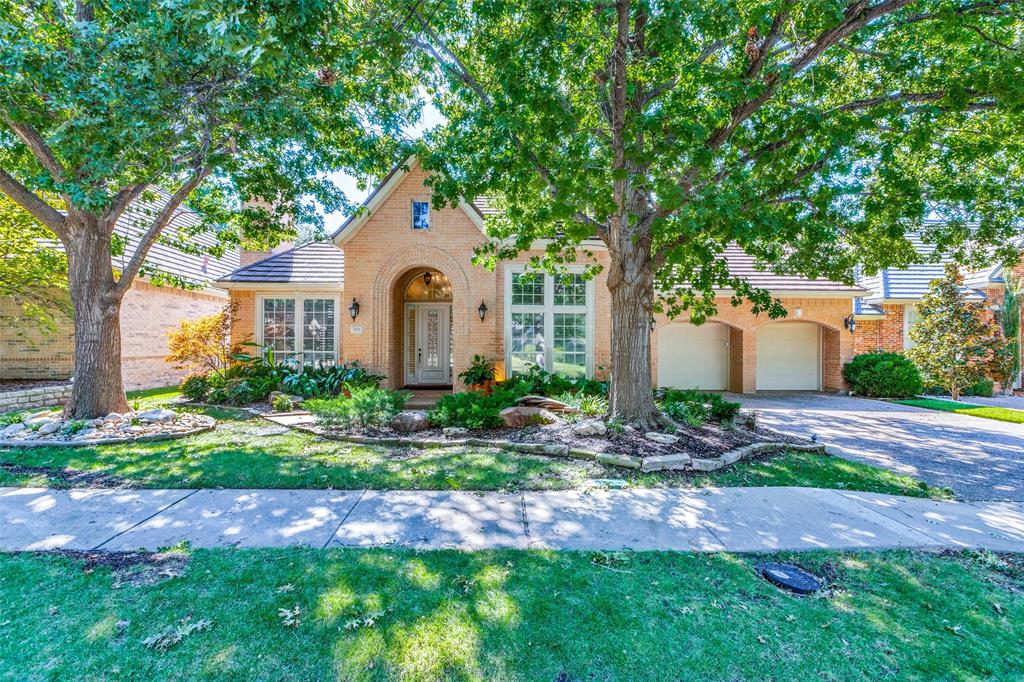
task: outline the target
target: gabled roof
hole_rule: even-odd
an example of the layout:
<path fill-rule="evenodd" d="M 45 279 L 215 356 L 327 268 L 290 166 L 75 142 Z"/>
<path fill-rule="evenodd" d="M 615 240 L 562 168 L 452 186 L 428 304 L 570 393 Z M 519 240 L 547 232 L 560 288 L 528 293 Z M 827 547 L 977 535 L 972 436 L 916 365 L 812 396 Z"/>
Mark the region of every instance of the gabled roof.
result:
<path fill-rule="evenodd" d="M 343 245 L 357 234 L 377 209 L 381 206 L 412 170 L 419 167 L 419 161 L 417 157 L 411 156 L 404 162 L 395 166 L 374 189 L 364 201 L 359 210 L 345 221 L 331 237 L 332 241 L 339 246 Z M 460 199 L 459 206 L 480 230 L 484 233 L 484 214 L 479 207 Z"/>
<path fill-rule="evenodd" d="M 342 289 L 344 282 L 344 255 L 342 250 L 329 241 L 307 243 L 268 257 L 238 269 L 217 281 L 216 284 L 225 288 L 230 288 L 234 285 L 250 283 L 293 284 L 311 284 L 337 286 Z"/>

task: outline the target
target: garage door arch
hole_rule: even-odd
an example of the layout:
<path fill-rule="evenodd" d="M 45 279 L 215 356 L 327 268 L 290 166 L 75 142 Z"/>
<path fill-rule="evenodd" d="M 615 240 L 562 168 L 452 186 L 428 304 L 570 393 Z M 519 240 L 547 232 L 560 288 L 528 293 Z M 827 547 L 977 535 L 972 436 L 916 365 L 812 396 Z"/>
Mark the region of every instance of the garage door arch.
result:
<path fill-rule="evenodd" d="M 813 321 L 782 321 L 763 325 L 756 329 L 756 387 L 758 391 L 771 390 L 804 390 L 817 391 L 822 389 L 823 325 Z"/>
<path fill-rule="evenodd" d="M 730 379 L 730 325 L 716 320 L 710 320 L 700 325 L 695 325 L 688 322 L 673 322 L 658 327 L 656 334 L 657 386 L 685 389 L 718 390 L 728 390 Z"/>

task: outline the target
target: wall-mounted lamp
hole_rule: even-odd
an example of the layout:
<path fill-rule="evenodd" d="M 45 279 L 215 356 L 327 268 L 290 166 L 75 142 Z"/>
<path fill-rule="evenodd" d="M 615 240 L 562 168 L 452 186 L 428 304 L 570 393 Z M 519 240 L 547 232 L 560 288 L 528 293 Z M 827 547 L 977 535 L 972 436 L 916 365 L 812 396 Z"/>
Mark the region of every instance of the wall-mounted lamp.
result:
<path fill-rule="evenodd" d="M 428 286 L 431 284 L 432 280 L 432 274 L 429 270 L 423 274 L 423 278 L 424 284 Z"/>
<path fill-rule="evenodd" d="M 478 309 L 478 311 L 481 322 L 484 322 L 488 308 L 483 300 L 482 301 Z"/>
<path fill-rule="evenodd" d="M 851 334 L 855 332 L 856 326 L 856 321 L 853 313 L 844 318 L 844 326 Z"/>
<path fill-rule="evenodd" d="M 352 302 L 348 309 L 350 314 L 353 321 L 357 318 L 360 310 L 360 306 L 356 298 L 353 298 Z"/>

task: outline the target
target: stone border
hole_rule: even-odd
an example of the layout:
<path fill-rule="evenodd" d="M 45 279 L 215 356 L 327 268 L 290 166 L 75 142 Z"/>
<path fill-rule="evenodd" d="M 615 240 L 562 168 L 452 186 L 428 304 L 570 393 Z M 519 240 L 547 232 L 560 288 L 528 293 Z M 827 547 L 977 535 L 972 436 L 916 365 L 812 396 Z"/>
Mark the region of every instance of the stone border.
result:
<path fill-rule="evenodd" d="M 18 411 L 40 407 L 55 407 L 61 405 L 70 397 L 72 390 L 72 384 L 66 383 L 4 392 L 0 393 L 0 413 L 5 412 Z"/>
<path fill-rule="evenodd" d="M 511 441 L 468 438 L 453 440 L 422 440 L 397 437 L 377 437 L 327 433 L 300 425 L 292 425 L 287 427 L 326 439 L 357 444 L 388 446 L 417 447 L 428 449 L 471 446 L 478 447 L 490 447 L 515 452 L 590 460 L 603 464 L 647 472 L 658 471 L 689 471 L 711 472 L 757 455 L 792 450 L 825 454 L 825 446 L 817 444 L 797 444 L 778 442 L 765 442 L 755 443 L 728 451 L 716 458 L 694 458 L 684 453 L 643 457 L 573 448 L 565 444 L 551 443 L 519 443 Z"/>
<path fill-rule="evenodd" d="M 217 424 L 197 428 L 182 432 L 151 434 L 131 437 L 117 438 L 101 438 L 63 441 L 15 440 L 0 440 L 0 448 L 27 448 L 50 447 L 78 447 L 152 441 L 171 440 L 182 438 L 214 430 Z"/>

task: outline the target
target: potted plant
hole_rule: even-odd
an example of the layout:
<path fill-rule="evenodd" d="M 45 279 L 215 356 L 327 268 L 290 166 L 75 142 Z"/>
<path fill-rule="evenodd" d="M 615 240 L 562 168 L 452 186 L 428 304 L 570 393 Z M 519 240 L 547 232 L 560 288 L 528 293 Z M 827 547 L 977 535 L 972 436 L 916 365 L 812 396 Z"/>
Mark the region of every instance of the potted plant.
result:
<path fill-rule="evenodd" d="M 475 354 L 468 368 L 458 376 L 471 391 L 480 392 L 486 395 L 490 395 L 494 382 L 496 370 L 493 362 L 480 355 Z"/>

